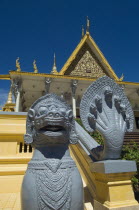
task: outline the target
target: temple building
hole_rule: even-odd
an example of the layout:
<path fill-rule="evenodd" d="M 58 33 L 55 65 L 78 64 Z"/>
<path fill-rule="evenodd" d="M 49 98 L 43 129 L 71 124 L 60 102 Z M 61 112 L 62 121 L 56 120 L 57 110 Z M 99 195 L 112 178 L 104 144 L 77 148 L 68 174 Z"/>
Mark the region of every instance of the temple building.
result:
<path fill-rule="evenodd" d="M 87 20 L 87 27 L 85 35 L 84 33 L 84 29 L 82 29 L 82 37 L 79 43 L 60 71 L 60 72 L 57 71 L 55 54 L 54 57 L 54 62 L 52 70 L 49 74 L 39 73 L 37 67 L 35 60 L 33 63 L 34 72 L 24 72 L 20 66 L 19 57 L 16 61 L 16 70 L 12 71 L 9 71 L 9 75 L 0 75 L 0 79 L 7 79 L 11 80 L 12 87 L 12 91 L 15 97 L 16 101 L 15 112 L 27 112 L 32 103 L 38 98 L 46 93 L 55 93 L 59 95 L 65 99 L 68 103 L 72 105 L 75 118 L 79 116 L 79 107 L 81 98 L 84 92 L 89 85 L 98 78 L 106 75 L 115 80 L 118 84 L 122 86 L 128 98 L 132 105 L 136 121 L 135 124 L 135 129 L 138 129 L 139 109 L 139 99 L 138 101 L 139 93 L 139 83 L 129 82 L 123 81 L 123 75 L 120 79 L 118 77 L 100 50 L 91 36 L 89 30 L 89 20 Z M 6 107 L 9 106 L 9 110 L 13 111 L 11 108 L 9 103 L 7 102 L 3 108 L 3 111 L 8 111 Z"/>
<path fill-rule="evenodd" d="M 134 131 L 139 132 L 139 83 L 129 82 L 123 81 L 123 75 L 120 79 L 116 74 L 91 36 L 89 30 L 89 20 L 87 19 L 86 33 L 82 28 L 82 37 L 79 43 L 59 72 L 57 71 L 56 58 L 54 54 L 54 63 L 51 71 L 49 74 L 39 73 L 35 59 L 33 63 L 34 72 L 26 72 L 21 68 L 19 58 L 16 61 L 16 69 L 9 71 L 9 74 L 5 75 L 0 75 L 0 79 L 5 80 L 9 80 L 11 84 L 6 104 L 4 105 L 0 114 L 0 189 L 0 200 L 2 200 L 0 204 L 0 209 L 16 209 L 20 210 L 20 192 L 22 180 L 28 163 L 32 155 L 32 150 L 31 146 L 24 145 L 23 136 L 25 132 L 26 118 L 27 112 L 29 108 L 35 100 L 47 93 L 54 93 L 61 96 L 63 98 L 73 107 L 73 113 L 75 118 L 80 116 L 79 109 L 82 96 L 88 86 L 98 78 L 106 75 L 112 79 L 122 87 L 132 106 L 135 118 Z M 92 205 L 93 201 L 91 200 L 91 196 L 95 196 L 95 192 L 93 185 L 95 179 L 89 170 L 90 159 L 80 147 L 71 147 L 72 154 L 80 168 L 86 189 L 88 188 L 88 196 L 91 195 L 85 209 L 90 209 L 92 208 L 87 206 Z M 12 100 L 12 93 L 16 99 L 14 104 Z"/>

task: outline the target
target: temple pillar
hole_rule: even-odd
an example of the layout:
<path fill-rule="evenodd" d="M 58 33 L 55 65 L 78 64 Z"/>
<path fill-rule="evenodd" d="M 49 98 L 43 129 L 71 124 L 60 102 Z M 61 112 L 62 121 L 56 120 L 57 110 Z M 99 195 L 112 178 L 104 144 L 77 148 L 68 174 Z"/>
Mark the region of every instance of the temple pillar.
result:
<path fill-rule="evenodd" d="M 77 87 L 78 81 L 76 80 L 72 80 L 71 84 L 72 96 L 72 107 L 73 111 L 73 115 L 76 119 L 76 100 L 75 95 Z"/>
<path fill-rule="evenodd" d="M 20 91 L 18 91 L 16 101 L 15 112 L 19 112 L 20 102 Z"/>
<path fill-rule="evenodd" d="M 17 78 L 16 77 L 13 81 L 12 86 L 12 90 L 15 98 L 16 104 L 15 108 L 15 112 L 19 112 L 20 110 L 20 98 L 21 84 L 21 79 Z"/>
<path fill-rule="evenodd" d="M 73 111 L 73 115 L 76 119 L 76 100 L 74 96 L 72 96 L 72 103 Z"/>

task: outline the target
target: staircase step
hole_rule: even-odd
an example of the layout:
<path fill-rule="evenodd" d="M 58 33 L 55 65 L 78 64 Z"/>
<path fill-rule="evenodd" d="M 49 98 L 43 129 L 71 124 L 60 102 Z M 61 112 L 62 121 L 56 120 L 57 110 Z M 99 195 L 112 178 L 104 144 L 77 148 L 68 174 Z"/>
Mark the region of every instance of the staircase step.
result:
<path fill-rule="evenodd" d="M 123 145 L 125 146 L 126 145 L 133 146 L 135 142 L 139 149 L 139 132 L 129 132 L 127 133 L 126 133 L 124 137 L 124 141 Z"/>

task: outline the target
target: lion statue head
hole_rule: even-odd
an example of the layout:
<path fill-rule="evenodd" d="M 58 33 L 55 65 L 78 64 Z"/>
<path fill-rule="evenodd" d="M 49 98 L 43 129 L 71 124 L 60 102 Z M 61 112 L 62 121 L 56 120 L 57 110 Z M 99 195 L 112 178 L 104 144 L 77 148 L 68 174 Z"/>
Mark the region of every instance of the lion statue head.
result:
<path fill-rule="evenodd" d="M 28 112 L 26 124 L 26 134 L 24 135 L 24 139 L 25 143 L 30 144 L 34 147 L 39 147 L 53 145 L 69 144 L 69 143 L 73 144 L 77 143 L 78 140 L 77 135 L 75 131 L 75 123 L 71 107 L 60 97 L 54 94 L 45 94 L 47 95 L 41 97 L 37 100 L 35 101 L 31 107 Z"/>

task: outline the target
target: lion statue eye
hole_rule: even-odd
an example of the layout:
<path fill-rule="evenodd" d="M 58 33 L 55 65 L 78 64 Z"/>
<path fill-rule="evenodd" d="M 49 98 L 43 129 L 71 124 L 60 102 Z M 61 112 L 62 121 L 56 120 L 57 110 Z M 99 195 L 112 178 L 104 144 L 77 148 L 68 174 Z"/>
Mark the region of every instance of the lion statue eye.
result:
<path fill-rule="evenodd" d="M 39 109 L 39 113 L 42 115 L 46 113 L 47 112 L 47 108 L 45 107 L 40 107 Z"/>

